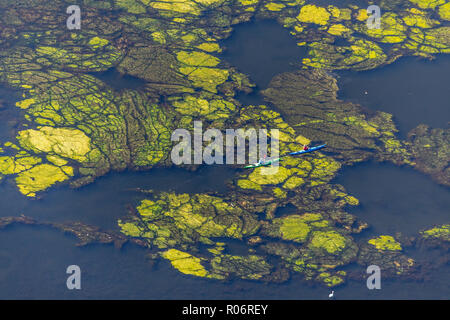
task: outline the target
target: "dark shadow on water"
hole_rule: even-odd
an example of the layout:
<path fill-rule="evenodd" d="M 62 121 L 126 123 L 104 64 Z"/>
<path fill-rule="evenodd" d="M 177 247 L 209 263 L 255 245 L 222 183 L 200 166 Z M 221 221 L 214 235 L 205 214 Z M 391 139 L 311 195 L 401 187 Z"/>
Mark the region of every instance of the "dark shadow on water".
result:
<path fill-rule="evenodd" d="M 104 82 L 117 91 L 120 91 L 126 89 L 131 89 L 136 90 L 142 87 L 146 84 L 146 81 L 142 79 L 126 74 L 122 74 L 115 68 L 111 68 L 106 71 L 100 72 L 93 72 L 89 74 L 93 76 Z"/>
<path fill-rule="evenodd" d="M 340 171 L 339 175 L 333 182 L 343 185 L 349 193 L 360 199 L 360 206 L 351 209 L 348 211 L 364 221 L 368 222 L 371 227 L 369 231 L 364 232 L 364 236 L 370 236 L 384 234 L 394 235 L 395 232 L 401 232 L 406 235 L 416 235 L 421 230 L 437 224 L 450 223 L 449 211 L 450 205 L 450 188 L 438 185 L 427 176 L 408 167 L 398 167 L 388 163 L 379 164 L 375 163 L 364 163 L 351 167 L 347 167 Z"/>
<path fill-rule="evenodd" d="M 402 137 L 406 137 L 407 133 L 419 124 L 423 123 L 435 127 L 446 127 L 450 120 L 450 93 L 448 89 L 450 81 L 450 56 L 441 55 L 434 61 L 430 61 L 413 57 L 403 58 L 388 66 L 370 71 L 358 72 L 349 71 L 339 72 L 340 77 L 338 84 L 340 89 L 338 93 L 340 99 L 355 102 L 374 110 L 380 110 L 393 114 Z"/>

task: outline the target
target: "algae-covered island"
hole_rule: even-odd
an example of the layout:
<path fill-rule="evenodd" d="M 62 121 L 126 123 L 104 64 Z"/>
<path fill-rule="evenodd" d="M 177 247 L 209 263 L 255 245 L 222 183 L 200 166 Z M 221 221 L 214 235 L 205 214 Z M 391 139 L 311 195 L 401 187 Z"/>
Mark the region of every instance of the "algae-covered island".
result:
<path fill-rule="evenodd" d="M 450 127 L 434 128 L 422 123 L 402 138 L 391 113 L 366 109 L 363 105 L 339 99 L 338 71 L 364 71 L 387 67 L 403 57 L 418 57 L 431 60 L 450 53 L 450 2 L 444 0 L 328 1 L 286 0 L 45 0 L 0 0 L 0 85 L 15 93 L 12 107 L 19 113 L 13 127 L 0 140 L 0 181 L 12 185 L 25 201 L 40 201 L 59 188 L 73 187 L 72 193 L 112 172 L 131 171 L 143 172 L 157 168 L 172 168 L 171 152 L 174 145 L 170 135 L 177 129 L 194 130 L 194 122 L 201 121 L 204 129 L 278 129 L 280 154 L 293 152 L 306 145 L 328 144 L 325 149 L 304 156 L 284 158 L 275 175 L 265 175 L 262 168 L 243 170 L 236 164 L 224 192 L 189 192 L 138 190 L 141 198 L 122 214 L 113 231 L 80 222 L 50 222 L 37 219 L 25 211 L 15 217 L 3 211 L 0 221 L 0 230 L 12 224 L 44 225 L 73 234 L 80 239 L 80 245 L 95 243 L 115 243 L 118 247 L 127 242 L 143 247 L 152 261 L 166 260 L 180 273 L 213 281 L 230 281 L 234 279 L 275 283 L 287 282 L 294 275 L 300 275 L 305 282 L 326 287 L 342 286 L 350 279 L 365 279 L 365 272 L 356 273 L 348 266 L 357 266 L 363 270 L 370 265 L 378 265 L 384 276 L 395 279 L 420 277 L 427 267 L 409 255 L 409 248 L 419 246 L 439 251 L 448 259 L 450 218 L 442 224 L 419 229 L 412 238 L 398 233 L 367 235 L 371 225 L 351 213 L 351 207 L 365 205 L 334 180 L 343 168 L 370 161 L 414 168 L 443 187 L 450 187 Z M 250 76 L 223 58 L 223 41 L 232 36 L 235 27 L 248 21 L 274 20 L 289 32 L 294 42 L 305 50 L 305 56 L 298 58 L 294 71 L 277 74 L 266 88 L 257 88 Z M 136 85 L 118 88 L 101 75 L 112 71 L 123 77 L 131 77 Z M 369 4 L 381 7 L 381 27 L 367 28 Z M 69 29 L 66 25 L 70 14 L 65 10 L 72 5 L 80 6 L 80 28 Z M 241 102 L 239 97 L 260 90 L 261 104 L 252 105 Z M 228 250 L 230 240 L 246 248 L 238 253 Z M 181 165 L 186 170 L 198 170 L 199 165 Z M 288 206 L 291 210 L 283 215 L 277 213 Z M 1 99 L 0 107 L 9 108 Z"/>

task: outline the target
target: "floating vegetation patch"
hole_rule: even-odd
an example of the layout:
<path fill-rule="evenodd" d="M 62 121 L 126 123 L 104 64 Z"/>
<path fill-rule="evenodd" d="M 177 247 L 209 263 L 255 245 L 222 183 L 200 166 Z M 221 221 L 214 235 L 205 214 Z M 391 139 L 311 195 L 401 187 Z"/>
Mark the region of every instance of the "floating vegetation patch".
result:
<path fill-rule="evenodd" d="M 383 112 L 368 114 L 359 106 L 338 100 L 336 79 L 325 70 L 368 70 L 388 64 L 405 55 L 431 57 L 440 53 L 450 53 L 449 29 L 446 1 L 399 1 L 383 4 L 382 29 L 367 30 L 367 9 L 352 5 L 342 7 L 307 4 L 303 1 L 223 0 L 184 0 L 150 1 L 132 0 L 86 1 L 83 28 L 75 32 L 61 28 L 67 17 L 60 9 L 66 3 L 55 0 L 39 4 L 41 11 L 24 5 L 14 6 L 7 0 L 0 0 L 0 79 L 3 84 L 22 90 L 22 98 L 15 103 L 25 113 L 16 136 L 2 142 L 0 158 L 0 176 L 14 179 L 19 191 L 26 196 L 35 197 L 55 184 L 69 182 L 74 186 L 82 186 L 111 171 L 148 169 L 154 166 L 170 166 L 171 134 L 175 128 L 193 129 L 193 121 L 202 121 L 207 128 L 261 128 L 280 129 L 280 153 L 298 150 L 299 145 L 319 140 L 328 144 L 327 151 L 283 161 L 276 175 L 262 175 L 260 169 L 249 170 L 235 176 L 226 193 L 221 195 L 160 192 L 142 201 L 136 208 L 137 212 L 120 220 L 121 236 L 148 248 L 169 261 L 175 269 L 190 275 L 215 279 L 237 278 L 270 281 L 285 281 L 291 273 L 301 273 L 306 279 L 332 286 L 344 283 L 347 273 L 341 268 L 354 262 L 364 265 L 375 262 L 390 275 L 406 275 L 413 271 L 416 263 L 399 250 L 397 244 L 381 235 L 370 243 L 358 243 L 353 237 L 368 226 L 346 211 L 346 207 L 358 205 L 358 200 L 332 181 L 341 167 L 370 159 L 413 166 L 449 186 L 448 129 L 432 129 L 421 126 L 414 130 L 406 141 L 399 138 L 391 115 Z M 254 17 L 274 19 L 287 28 L 297 43 L 307 51 L 307 56 L 298 59 L 302 70 L 276 76 L 263 94 L 277 111 L 266 105 L 243 106 L 234 98 L 238 92 L 250 92 L 253 86 L 247 76 L 220 59 L 220 41 L 230 36 L 233 26 L 248 21 Z M 125 76 L 142 79 L 146 83 L 138 90 L 127 85 L 119 91 L 92 72 L 106 72 L 112 68 Z M 251 245 L 257 253 L 238 255 L 225 253 L 220 238 L 231 238 Z M 293 205 L 297 211 L 278 218 L 274 214 L 277 208 Z M 199 253 L 199 244 L 209 247 L 208 253 Z M 71 226 L 72 233 L 85 230 Z"/>

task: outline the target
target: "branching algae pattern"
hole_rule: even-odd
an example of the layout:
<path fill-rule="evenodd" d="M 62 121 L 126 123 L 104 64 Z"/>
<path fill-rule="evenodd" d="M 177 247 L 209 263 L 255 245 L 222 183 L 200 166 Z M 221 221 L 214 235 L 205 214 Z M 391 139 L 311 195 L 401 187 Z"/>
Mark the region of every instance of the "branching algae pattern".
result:
<path fill-rule="evenodd" d="M 383 112 L 369 113 L 360 106 L 336 99 L 337 81 L 327 70 L 366 70 L 386 65 L 405 55 L 428 57 L 441 53 L 450 53 L 450 4 L 444 0 L 410 0 L 380 1 L 383 13 L 381 29 L 366 28 L 367 10 L 356 6 L 338 7 L 333 4 L 323 7 L 300 0 L 273 1 L 253 0 L 126 0 L 82 1 L 82 30 L 68 31 L 65 27 L 67 1 L 19 1 L 0 0 L 0 79 L 3 85 L 20 89 L 24 97 L 15 105 L 23 111 L 23 120 L 10 141 L 3 141 L 0 156 L 0 177 L 14 179 L 19 191 L 29 197 L 35 197 L 51 186 L 63 182 L 79 187 L 112 170 L 139 169 L 170 165 L 171 133 L 175 128 L 192 129 L 194 120 L 201 120 L 207 128 L 279 128 L 281 153 L 297 150 L 299 145 L 313 141 L 327 141 L 327 152 L 284 160 L 277 175 L 262 175 L 259 167 L 235 176 L 228 192 L 223 195 L 158 193 L 141 202 L 136 211 L 118 222 L 123 237 L 149 248 L 153 255 L 168 259 L 181 273 L 216 279 L 236 278 L 270 281 L 285 281 L 292 272 L 302 273 L 305 278 L 333 286 L 343 283 L 348 275 L 342 268 L 354 261 L 362 265 L 378 264 L 390 275 L 410 275 L 416 270 L 417 262 L 404 255 L 402 243 L 391 235 L 381 235 L 367 241 L 355 241 L 353 236 L 368 227 L 346 211 L 346 207 L 358 205 L 359 201 L 331 181 L 342 166 L 372 159 L 412 166 L 428 174 L 441 184 L 450 185 L 450 149 L 449 129 L 432 129 L 422 125 L 410 132 L 408 140 L 400 140 L 391 115 Z M 250 92 L 253 86 L 248 77 L 217 57 L 222 50 L 219 41 L 229 36 L 233 26 L 254 18 L 272 18 L 288 29 L 299 45 L 308 47 L 308 56 L 299 61 L 300 71 L 277 75 L 263 93 L 270 106 L 243 106 L 234 97 L 239 91 Z M 146 81 L 142 88 L 115 90 L 94 76 L 111 68 Z M 419 232 L 418 240 L 448 246 L 448 224 Z M 248 255 L 228 254 L 226 239 L 236 239 L 248 245 Z M 296 207 L 295 214 L 275 216 L 277 209 L 289 205 Z M 59 227 L 77 233 L 83 225 Z"/>

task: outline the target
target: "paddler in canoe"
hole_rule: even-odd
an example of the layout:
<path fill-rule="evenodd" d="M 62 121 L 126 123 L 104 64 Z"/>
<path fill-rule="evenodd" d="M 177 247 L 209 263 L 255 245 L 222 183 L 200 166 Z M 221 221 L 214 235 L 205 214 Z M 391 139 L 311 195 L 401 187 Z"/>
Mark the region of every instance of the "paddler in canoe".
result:
<path fill-rule="evenodd" d="M 276 162 L 283 160 L 280 158 L 270 159 L 270 158 L 268 159 L 266 155 L 264 157 L 260 159 L 257 163 L 251 164 L 247 166 L 243 167 L 246 168 L 255 168 L 263 166 L 269 166 Z"/>
<path fill-rule="evenodd" d="M 309 147 L 308 145 L 304 145 L 302 149 L 302 150 L 297 151 L 289 153 L 288 155 L 295 155 L 312 152 L 319 150 L 326 147 L 326 144 L 322 144 L 324 145 L 321 145 L 313 147 Z"/>
<path fill-rule="evenodd" d="M 266 162 L 267 155 L 264 155 L 263 158 L 260 158 L 257 164 L 259 165 L 263 165 L 267 163 Z"/>
<path fill-rule="evenodd" d="M 297 155 L 316 151 L 326 147 L 326 144 L 321 145 L 313 147 L 309 147 L 306 143 L 301 150 L 289 153 L 279 158 L 273 159 L 267 159 L 266 155 L 257 162 L 257 163 L 246 166 L 243 168 L 255 168 L 263 166 L 267 166 L 271 165 L 276 162 L 281 161 L 283 157 Z"/>

